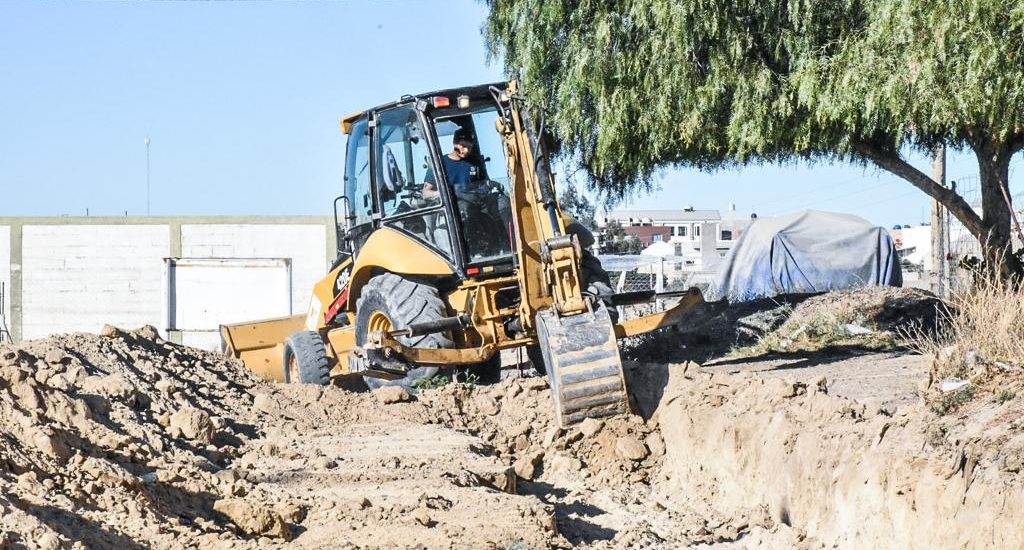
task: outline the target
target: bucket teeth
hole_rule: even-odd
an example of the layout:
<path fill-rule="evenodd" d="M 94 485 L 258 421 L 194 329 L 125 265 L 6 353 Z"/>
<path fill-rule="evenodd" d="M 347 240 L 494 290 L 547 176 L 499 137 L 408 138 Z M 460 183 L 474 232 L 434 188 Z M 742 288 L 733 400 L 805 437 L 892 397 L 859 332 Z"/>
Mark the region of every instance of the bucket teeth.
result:
<path fill-rule="evenodd" d="M 538 337 L 550 383 L 559 426 L 564 427 L 589 418 L 605 417 L 629 412 L 628 396 L 619 351 L 610 317 L 603 306 L 592 312 L 561 318 L 551 311 L 543 311 L 537 314 Z"/>

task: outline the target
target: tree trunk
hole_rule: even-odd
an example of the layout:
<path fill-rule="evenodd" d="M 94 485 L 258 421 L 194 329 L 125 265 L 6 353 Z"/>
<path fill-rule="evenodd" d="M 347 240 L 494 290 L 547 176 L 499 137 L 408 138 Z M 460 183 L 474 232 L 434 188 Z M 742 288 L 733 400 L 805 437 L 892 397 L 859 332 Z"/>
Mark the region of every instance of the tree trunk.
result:
<path fill-rule="evenodd" d="M 1013 255 L 1011 231 L 1011 206 L 1006 203 L 1009 196 L 1008 179 L 1008 170 L 1011 153 L 1004 147 L 983 147 L 975 147 L 978 162 L 984 231 L 974 235 L 981 243 L 986 264 L 992 274 L 997 274 L 1003 278 L 1021 274 L 1022 266 L 1018 259 Z"/>
<path fill-rule="evenodd" d="M 993 273 L 1005 278 L 1021 274 L 1024 270 L 1016 257 L 1012 255 L 1012 242 L 1010 236 L 1010 211 L 1002 194 L 1002 189 L 1008 190 L 1008 168 L 1014 149 L 1008 146 L 975 148 L 979 164 L 982 201 L 982 216 L 978 215 L 962 196 L 938 183 L 900 157 L 898 153 L 868 142 L 854 142 L 853 147 L 859 154 L 879 167 L 909 182 L 946 207 L 980 243 L 986 267 Z"/>

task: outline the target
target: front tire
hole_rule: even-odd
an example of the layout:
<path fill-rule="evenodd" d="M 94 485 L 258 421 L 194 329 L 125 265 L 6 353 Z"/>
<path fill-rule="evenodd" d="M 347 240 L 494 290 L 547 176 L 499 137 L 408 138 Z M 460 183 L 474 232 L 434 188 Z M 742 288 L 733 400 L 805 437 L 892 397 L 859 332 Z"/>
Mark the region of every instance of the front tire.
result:
<path fill-rule="evenodd" d="M 299 383 L 321 385 L 327 385 L 330 380 L 330 366 L 323 341 L 318 333 L 311 331 L 300 331 L 293 334 L 286 339 L 284 353 L 285 383 Z"/>
<path fill-rule="evenodd" d="M 355 334 L 357 346 L 364 346 L 369 330 L 391 330 L 405 327 L 411 324 L 437 320 L 447 316 L 446 307 L 436 288 L 392 273 L 385 273 L 373 277 L 363 288 L 356 307 Z M 404 378 L 391 381 L 373 377 L 364 377 L 364 381 L 371 390 L 386 386 L 401 386 L 409 388 L 419 381 L 431 378 L 439 371 L 436 366 L 412 368 Z M 396 338 L 401 344 L 411 347 L 435 349 L 455 347 L 453 342 L 444 332 L 419 336 Z"/>

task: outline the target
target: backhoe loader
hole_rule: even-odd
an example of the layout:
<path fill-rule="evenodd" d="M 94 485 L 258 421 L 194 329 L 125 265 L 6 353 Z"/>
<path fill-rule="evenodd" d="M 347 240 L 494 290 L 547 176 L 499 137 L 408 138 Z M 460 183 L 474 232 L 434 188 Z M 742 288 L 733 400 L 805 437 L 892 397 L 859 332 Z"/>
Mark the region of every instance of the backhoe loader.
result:
<path fill-rule="evenodd" d="M 515 81 L 414 94 L 342 119 L 342 131 L 348 135 L 343 193 L 334 203 L 340 256 L 325 277 L 315 285 L 307 314 L 221 327 L 225 351 L 265 378 L 290 383 L 328 384 L 336 376 L 361 375 L 372 389 L 386 384 L 409 385 L 434 375 L 440 368 L 461 367 L 475 370 L 481 381 L 496 380 L 500 374 L 499 351 L 523 347 L 539 372 L 548 376 L 559 424 L 565 426 L 586 418 L 624 414 L 630 407 L 617 340 L 674 324 L 703 299 L 698 289 L 675 294 L 679 303 L 663 312 L 616 323 L 615 306 L 653 301 L 654 291 L 614 294 L 597 258 L 588 251 L 594 240 L 591 234 L 558 207 L 549 157 L 551 138 L 545 130 L 543 115 L 530 110 Z"/>

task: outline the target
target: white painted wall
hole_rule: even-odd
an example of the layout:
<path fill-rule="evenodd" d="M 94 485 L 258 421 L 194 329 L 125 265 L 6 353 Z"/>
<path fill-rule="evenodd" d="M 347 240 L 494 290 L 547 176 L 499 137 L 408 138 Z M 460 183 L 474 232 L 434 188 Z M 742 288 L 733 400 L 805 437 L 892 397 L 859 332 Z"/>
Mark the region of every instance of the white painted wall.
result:
<path fill-rule="evenodd" d="M 25 340 L 55 333 L 74 331 L 97 331 L 106 323 L 133 329 L 144 324 L 161 325 L 163 259 L 169 255 L 169 227 L 163 225 L 24 225 L 23 230 L 22 263 L 22 335 Z"/>
<path fill-rule="evenodd" d="M 292 313 L 305 313 L 308 307 L 313 285 L 323 277 L 332 258 L 327 258 L 326 230 L 324 224 L 290 224 L 286 225 L 256 224 L 181 224 L 181 257 L 186 258 L 291 258 Z"/>
<path fill-rule="evenodd" d="M 284 259 L 187 259 L 168 260 L 167 266 L 169 295 L 168 312 L 169 329 L 180 331 L 183 344 L 214 350 L 220 347 L 219 325 L 288 316 L 291 311 L 291 285 L 290 262 Z"/>
<path fill-rule="evenodd" d="M 4 298 L 2 316 L 8 330 L 12 330 L 11 311 L 12 296 L 11 291 L 11 267 L 10 263 L 11 251 L 10 230 L 10 226 L 0 226 L 0 281 L 4 289 Z"/>

